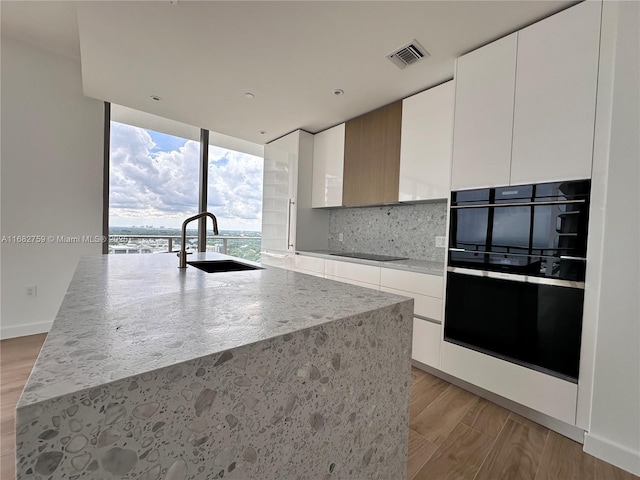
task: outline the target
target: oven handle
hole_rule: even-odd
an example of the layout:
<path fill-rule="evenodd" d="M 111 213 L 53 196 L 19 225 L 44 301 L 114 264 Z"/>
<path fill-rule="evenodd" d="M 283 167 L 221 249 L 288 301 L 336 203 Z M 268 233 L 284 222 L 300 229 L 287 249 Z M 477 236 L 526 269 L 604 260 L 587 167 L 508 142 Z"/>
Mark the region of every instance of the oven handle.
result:
<path fill-rule="evenodd" d="M 481 204 L 459 205 L 451 205 L 450 209 L 480 208 L 493 207 L 502 207 L 525 206 L 552 205 L 571 204 L 586 203 L 586 199 L 578 199 L 576 200 L 565 200 L 551 201 L 531 202 L 499 203 Z"/>
<path fill-rule="evenodd" d="M 505 252 L 484 251 L 474 250 L 469 250 L 462 248 L 458 248 L 450 247 L 449 252 L 467 253 L 471 253 L 483 255 L 512 256 L 510 257 L 532 257 L 550 259 L 556 259 L 574 261 L 579 261 L 586 262 L 588 258 L 582 257 L 562 255 L 558 256 L 548 255 L 524 254 Z"/>
<path fill-rule="evenodd" d="M 568 256 L 562 255 L 561 254 L 560 259 L 563 260 L 580 261 L 585 262 L 588 260 L 584 257 Z"/>
<path fill-rule="evenodd" d="M 585 289 L 585 283 L 583 282 L 542 277 L 531 276 L 482 270 L 478 270 L 458 267 L 448 267 L 446 271 L 453 273 L 472 276 L 520 282 L 573 288 L 578 289 Z"/>

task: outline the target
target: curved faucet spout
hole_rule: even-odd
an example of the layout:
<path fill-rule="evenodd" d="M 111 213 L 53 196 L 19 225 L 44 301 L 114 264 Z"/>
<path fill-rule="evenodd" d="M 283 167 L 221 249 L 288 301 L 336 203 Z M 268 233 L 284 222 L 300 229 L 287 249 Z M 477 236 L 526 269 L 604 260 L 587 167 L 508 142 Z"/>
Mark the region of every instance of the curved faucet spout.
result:
<path fill-rule="evenodd" d="M 207 216 L 211 218 L 213 223 L 213 231 L 214 235 L 219 235 L 217 220 L 215 216 L 211 213 L 205 211 L 188 218 L 183 222 L 181 230 L 181 245 L 179 253 L 178 251 L 179 263 L 179 268 L 183 269 L 187 267 L 186 260 L 187 256 L 186 249 L 186 229 L 188 224 L 193 221 Z"/>

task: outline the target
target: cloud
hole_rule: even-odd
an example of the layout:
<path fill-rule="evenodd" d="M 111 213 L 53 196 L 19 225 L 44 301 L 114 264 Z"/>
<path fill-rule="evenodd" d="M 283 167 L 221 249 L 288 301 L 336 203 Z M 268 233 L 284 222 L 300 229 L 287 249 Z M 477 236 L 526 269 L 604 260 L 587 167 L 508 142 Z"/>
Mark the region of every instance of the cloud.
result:
<path fill-rule="evenodd" d="M 110 190 L 110 214 L 113 226 L 125 223 L 129 225 L 152 222 L 157 225 L 178 226 L 185 218 L 198 212 L 199 159 L 199 142 L 184 139 L 184 144 L 171 151 L 159 151 L 151 136 L 143 129 L 113 122 L 111 127 Z M 221 229 L 239 229 L 240 225 L 249 230 L 260 230 L 261 226 L 263 158 L 210 146 L 209 155 L 208 209 L 218 217 Z"/>
<path fill-rule="evenodd" d="M 262 207 L 262 180 L 263 162 L 262 158 L 225 150 L 211 146 L 209 150 L 209 175 L 208 204 L 212 212 L 225 218 L 239 218 L 249 220 L 256 220 L 260 218 Z"/>

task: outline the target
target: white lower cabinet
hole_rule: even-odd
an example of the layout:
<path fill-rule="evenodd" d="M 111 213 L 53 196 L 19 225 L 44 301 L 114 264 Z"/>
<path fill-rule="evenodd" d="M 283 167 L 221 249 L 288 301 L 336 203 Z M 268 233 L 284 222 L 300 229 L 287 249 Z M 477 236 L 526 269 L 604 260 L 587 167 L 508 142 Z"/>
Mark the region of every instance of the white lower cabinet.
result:
<path fill-rule="evenodd" d="M 412 354 L 413 359 L 422 363 L 440 369 L 441 333 L 442 325 L 434 323 L 430 321 L 419 318 L 414 318 L 413 325 Z"/>
<path fill-rule="evenodd" d="M 380 290 L 387 292 L 414 298 L 414 318 L 412 348 L 412 359 L 435 368 L 440 369 L 440 351 L 442 339 L 442 327 L 441 323 L 443 307 L 443 277 L 439 276 L 393 269 L 381 268 L 380 281 Z"/>
<path fill-rule="evenodd" d="M 561 379 L 450 343 L 445 341 L 441 345 L 441 370 L 453 376 L 508 399 L 567 423 L 575 426 L 576 416 L 577 394 L 577 385 Z"/>
<path fill-rule="evenodd" d="M 433 275 L 428 274 L 387 268 L 382 268 L 380 275 L 380 284 L 381 286 L 420 294 L 441 299 L 443 298 L 443 276 Z"/>
<path fill-rule="evenodd" d="M 398 289 L 381 286 L 379 290 L 386 292 L 409 297 L 414 298 L 414 315 L 426 318 L 440 322 L 442 319 L 442 311 L 443 307 L 442 303 L 442 299 Z"/>
<path fill-rule="evenodd" d="M 301 255 L 295 255 L 294 260 L 294 271 L 320 277 L 324 277 L 325 264 L 325 260 L 321 258 Z"/>
<path fill-rule="evenodd" d="M 261 251 L 261 258 L 260 262 L 264 265 L 293 270 L 294 266 L 294 255 L 288 252 L 270 251 Z"/>
<path fill-rule="evenodd" d="M 377 290 L 380 288 L 373 284 L 363 282 L 348 278 L 333 276 L 329 275 L 325 275 L 324 279 L 327 279 L 349 284 Z"/>
<path fill-rule="evenodd" d="M 325 277 L 331 279 L 340 280 L 357 285 L 365 286 L 372 288 L 379 289 L 380 283 L 380 267 L 340 261 L 325 260 Z"/>
<path fill-rule="evenodd" d="M 296 254 L 290 262 L 297 272 L 323 277 L 327 279 L 395 294 L 414 299 L 414 309 L 412 351 L 412 359 L 435 368 L 440 369 L 442 334 L 443 288 L 443 277 L 439 276 L 361 264 L 345 261 L 331 260 Z M 272 262 L 281 259 L 275 258 Z"/>

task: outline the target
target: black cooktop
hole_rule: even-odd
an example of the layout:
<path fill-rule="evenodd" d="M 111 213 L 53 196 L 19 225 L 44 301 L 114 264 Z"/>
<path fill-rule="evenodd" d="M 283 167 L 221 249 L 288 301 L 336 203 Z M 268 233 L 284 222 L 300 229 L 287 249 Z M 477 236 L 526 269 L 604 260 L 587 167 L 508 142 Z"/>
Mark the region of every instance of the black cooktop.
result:
<path fill-rule="evenodd" d="M 330 255 L 361 259 L 377 261 L 388 261 L 405 260 L 409 257 L 404 257 L 381 255 L 364 253 L 352 252 L 340 252 L 338 253 L 331 253 Z"/>

